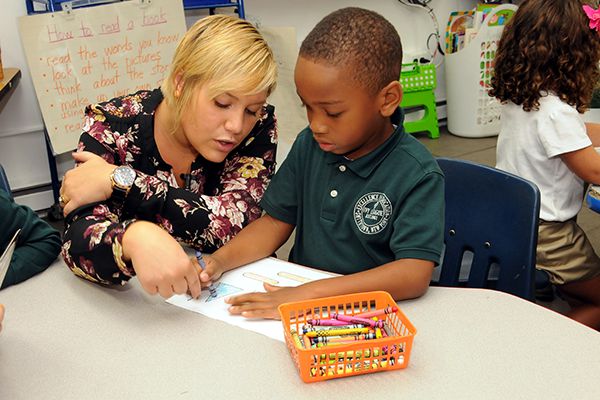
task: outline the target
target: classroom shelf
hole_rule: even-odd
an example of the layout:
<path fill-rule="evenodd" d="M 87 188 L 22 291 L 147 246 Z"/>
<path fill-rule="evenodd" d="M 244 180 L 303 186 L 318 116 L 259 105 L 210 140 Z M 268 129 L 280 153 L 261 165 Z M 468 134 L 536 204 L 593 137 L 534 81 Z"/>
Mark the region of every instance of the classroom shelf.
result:
<path fill-rule="evenodd" d="M 4 68 L 3 70 L 4 76 L 2 80 L 0 80 L 0 100 L 2 100 L 9 92 L 16 83 L 17 83 L 21 76 L 21 71 L 17 68 Z"/>

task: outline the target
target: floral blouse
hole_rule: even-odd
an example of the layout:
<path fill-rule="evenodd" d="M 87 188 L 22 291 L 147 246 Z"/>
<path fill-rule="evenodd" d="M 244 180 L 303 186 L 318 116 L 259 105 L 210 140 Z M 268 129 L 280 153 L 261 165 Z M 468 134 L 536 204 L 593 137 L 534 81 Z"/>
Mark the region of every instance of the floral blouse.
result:
<path fill-rule="evenodd" d="M 81 207 L 67 216 L 62 254 L 65 261 L 74 274 L 94 282 L 106 284 L 123 284 L 135 274 L 131 264 L 122 260 L 122 238 L 127 226 L 136 219 L 154 222 L 166 230 L 179 241 L 207 252 L 212 252 L 229 240 L 246 225 L 260 216 L 262 211 L 258 204 L 274 172 L 277 141 L 276 121 L 273 107 L 267 104 L 263 114 L 244 142 L 231 152 L 222 163 L 212 163 L 199 155 L 192 164 L 190 174 L 186 176 L 186 188 L 179 187 L 171 167 L 161 157 L 154 139 L 154 112 L 164 98 L 159 88 L 153 91 L 143 91 L 87 107 L 85 124 L 77 150 L 94 152 L 113 165 L 127 164 L 136 170 L 137 175 L 124 203 L 119 206 L 110 200 Z"/>

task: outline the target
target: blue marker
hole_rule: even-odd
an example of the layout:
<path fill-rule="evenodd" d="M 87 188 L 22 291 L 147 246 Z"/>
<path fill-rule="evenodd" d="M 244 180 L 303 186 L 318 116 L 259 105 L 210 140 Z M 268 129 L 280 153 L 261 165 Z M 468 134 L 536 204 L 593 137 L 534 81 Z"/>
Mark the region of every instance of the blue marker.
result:
<path fill-rule="evenodd" d="M 195 250 L 195 252 L 196 258 L 203 271 L 204 270 L 206 269 L 206 265 L 203 259 L 203 257 L 201 251 L 197 250 Z M 217 290 L 211 283 L 208 287 L 210 293 L 210 297 L 216 298 L 217 296 Z"/>

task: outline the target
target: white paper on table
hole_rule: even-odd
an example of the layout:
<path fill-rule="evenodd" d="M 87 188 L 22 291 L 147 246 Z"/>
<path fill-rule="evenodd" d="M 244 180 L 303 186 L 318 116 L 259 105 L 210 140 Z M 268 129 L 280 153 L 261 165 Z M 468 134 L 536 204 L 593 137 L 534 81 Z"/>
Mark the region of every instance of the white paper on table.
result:
<path fill-rule="evenodd" d="M 203 289 L 201 296 L 196 300 L 187 295 L 175 295 L 165 301 L 169 303 L 242 328 L 256 332 L 277 340 L 284 341 L 283 326 L 280 320 L 249 319 L 236 315 L 231 315 L 228 310 L 229 305 L 223 301 L 228 296 L 251 292 L 264 292 L 263 284 L 264 280 L 276 286 L 297 286 L 305 282 L 329 278 L 337 275 L 331 273 L 313 269 L 273 258 L 266 258 L 225 273 L 218 281 L 213 283 L 217 290 L 217 298 L 211 298 L 208 289 Z"/>

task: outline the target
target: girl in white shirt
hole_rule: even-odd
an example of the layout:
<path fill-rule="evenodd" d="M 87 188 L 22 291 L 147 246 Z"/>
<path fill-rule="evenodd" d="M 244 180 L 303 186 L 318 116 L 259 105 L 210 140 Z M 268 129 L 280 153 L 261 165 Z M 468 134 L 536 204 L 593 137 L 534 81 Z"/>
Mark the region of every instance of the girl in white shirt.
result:
<path fill-rule="evenodd" d="M 526 0 L 505 28 L 498 47 L 490 94 L 502 102 L 502 126 L 497 145 L 497 167 L 534 182 L 541 191 L 541 205 L 536 267 L 547 272 L 551 281 L 571 306 L 569 317 L 600 331 L 600 261 L 584 232 L 577 224 L 576 217 L 581 207 L 584 191 L 584 182 L 600 184 L 600 156 L 593 148 L 600 145 L 600 125 L 591 124 L 586 127 L 581 117 L 591 99 L 593 90 L 600 77 L 600 12 L 580 0 Z"/>

